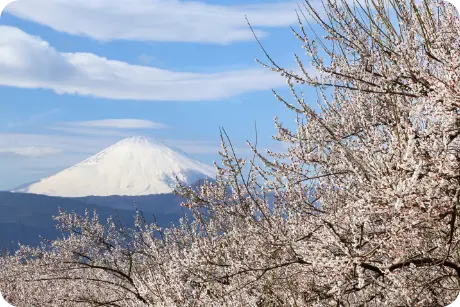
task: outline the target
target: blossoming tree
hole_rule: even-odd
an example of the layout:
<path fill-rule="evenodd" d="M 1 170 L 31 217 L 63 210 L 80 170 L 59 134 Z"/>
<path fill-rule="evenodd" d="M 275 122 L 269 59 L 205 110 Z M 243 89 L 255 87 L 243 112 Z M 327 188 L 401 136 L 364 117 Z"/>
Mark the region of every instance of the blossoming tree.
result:
<path fill-rule="evenodd" d="M 292 111 L 297 120 L 297 130 L 291 131 L 276 119 L 278 134 L 275 139 L 289 145 L 286 153 L 260 152 L 253 144 L 254 160 L 239 159 L 234 153 L 229 138 L 222 132 L 222 161 L 215 181 L 205 183 L 197 189 L 179 187 L 177 192 L 189 200 L 183 204 L 193 212 L 193 218 L 184 218 L 179 225 L 164 229 L 144 222 L 141 214 L 136 215 L 136 229 L 119 228 L 115 222 L 99 223 L 96 214 L 82 217 L 62 212 L 57 218 L 63 230 L 63 237 L 37 248 L 23 247 L 16 254 L 0 257 L 0 290 L 15 306 L 75 306 L 80 305 L 113 306 L 446 306 L 454 300 L 460 289 L 460 234 L 459 230 L 460 194 L 460 25 L 458 13 L 452 5 L 442 1 L 388 0 L 324 0 L 321 8 L 313 7 L 309 2 L 301 3 L 298 10 L 299 26 L 293 32 L 303 46 L 306 55 L 294 55 L 299 67 L 291 71 L 278 65 L 269 55 L 262 65 L 285 77 L 293 96 L 283 98 L 275 92 L 276 98 Z M 314 100 L 303 95 L 302 89 L 307 86 L 317 87 L 318 97 Z"/>

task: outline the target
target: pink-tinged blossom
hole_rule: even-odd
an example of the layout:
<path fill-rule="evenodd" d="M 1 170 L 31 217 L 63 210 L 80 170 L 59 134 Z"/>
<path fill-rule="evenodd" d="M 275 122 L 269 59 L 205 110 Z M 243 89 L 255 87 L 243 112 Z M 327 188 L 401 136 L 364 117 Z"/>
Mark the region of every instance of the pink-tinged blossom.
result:
<path fill-rule="evenodd" d="M 297 129 L 291 132 L 276 118 L 278 134 L 273 138 L 290 146 L 285 153 L 260 153 L 253 143 L 254 159 L 244 160 L 235 156 L 229 139 L 222 133 L 221 165 L 216 164 L 217 178 L 196 188 L 180 187 L 177 192 L 188 199 L 184 205 L 193 212 L 193 218 L 184 217 L 178 226 L 163 229 L 154 224 L 145 224 L 141 215 L 136 216 L 136 229 L 117 229 L 112 219 L 102 224 L 94 213 L 82 217 L 63 212 L 56 218 L 67 235 L 55 241 L 45 242 L 40 248 L 23 247 L 16 254 L 0 258 L 0 290 L 15 306 L 75 306 L 79 305 L 144 306 L 446 306 L 454 300 L 460 289 L 459 211 L 460 183 L 460 71 L 460 24 L 457 12 L 452 5 L 439 1 L 399 0 L 364 2 L 326 0 L 320 16 L 307 1 L 299 15 L 299 28 L 293 30 L 303 47 L 305 59 L 296 54 L 299 70 L 291 71 L 280 67 L 268 56 L 265 66 L 284 76 L 293 96 L 289 98 L 274 95 L 296 115 Z M 315 86 L 319 93 L 317 101 L 300 93 L 305 86 Z M 305 19 L 311 17 L 323 28 L 322 32 L 313 33 Z M 311 76 L 305 68 L 310 64 L 319 72 Z"/>

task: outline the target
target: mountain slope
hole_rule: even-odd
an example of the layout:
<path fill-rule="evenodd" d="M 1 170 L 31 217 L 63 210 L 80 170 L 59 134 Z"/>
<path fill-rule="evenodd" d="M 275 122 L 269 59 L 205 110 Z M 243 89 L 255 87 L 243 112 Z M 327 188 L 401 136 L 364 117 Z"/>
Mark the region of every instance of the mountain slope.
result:
<path fill-rule="evenodd" d="M 25 187 L 13 191 L 19 192 L 69 197 L 100 196 L 120 195 L 129 196 L 160 194 L 172 192 L 176 185 L 176 177 L 181 181 L 190 185 L 201 179 L 214 177 L 214 169 L 188 157 L 183 153 L 168 146 L 161 142 L 154 139 L 142 137 L 132 137 L 123 140 L 80 163 L 57 174 Z"/>

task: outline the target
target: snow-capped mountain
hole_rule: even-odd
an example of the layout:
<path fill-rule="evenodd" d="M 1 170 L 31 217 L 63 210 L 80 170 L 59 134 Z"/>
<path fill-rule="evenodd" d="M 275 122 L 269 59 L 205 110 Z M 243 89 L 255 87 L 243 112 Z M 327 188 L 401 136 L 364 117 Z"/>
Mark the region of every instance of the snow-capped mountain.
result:
<path fill-rule="evenodd" d="M 119 142 L 84 161 L 57 174 L 41 180 L 28 186 L 13 191 L 16 192 L 43 194 L 53 196 L 73 197 L 123 195 L 128 196 L 159 194 L 172 192 L 176 185 L 176 177 L 182 182 L 193 184 L 202 179 L 215 177 L 214 169 L 191 158 L 182 152 L 168 146 L 162 142 L 152 138 L 140 137 L 125 138 Z"/>

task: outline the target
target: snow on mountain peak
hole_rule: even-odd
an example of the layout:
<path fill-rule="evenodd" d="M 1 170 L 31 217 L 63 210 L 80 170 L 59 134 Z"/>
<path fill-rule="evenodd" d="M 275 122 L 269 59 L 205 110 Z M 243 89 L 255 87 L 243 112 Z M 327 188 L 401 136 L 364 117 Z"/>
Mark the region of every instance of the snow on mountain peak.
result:
<path fill-rule="evenodd" d="M 132 136 L 134 137 L 130 137 L 126 138 L 119 142 L 119 144 L 126 144 L 130 145 L 137 144 L 142 144 L 148 146 L 154 145 L 154 143 L 158 143 L 158 142 L 155 138 L 151 137 L 150 139 L 144 136 Z"/>
<path fill-rule="evenodd" d="M 172 192 L 176 185 L 176 178 L 190 185 L 201 179 L 215 177 L 214 169 L 191 158 L 179 150 L 175 149 L 156 139 L 139 136 L 124 139 L 91 157 L 57 174 L 15 191 L 20 192 L 58 196 L 70 197 L 124 195 L 132 196 L 168 193 Z"/>

